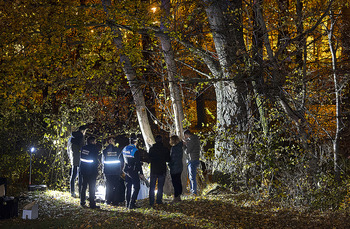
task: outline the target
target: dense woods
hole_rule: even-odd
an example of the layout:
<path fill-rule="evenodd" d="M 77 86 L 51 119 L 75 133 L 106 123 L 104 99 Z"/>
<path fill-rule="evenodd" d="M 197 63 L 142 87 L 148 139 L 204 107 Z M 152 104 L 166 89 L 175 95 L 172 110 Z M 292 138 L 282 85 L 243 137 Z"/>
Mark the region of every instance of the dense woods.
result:
<path fill-rule="evenodd" d="M 0 174 L 9 178 L 11 184 L 27 185 L 29 165 L 29 147 L 34 146 L 38 149 L 33 159 L 33 179 L 56 189 L 67 189 L 69 168 L 66 145 L 71 132 L 84 123 L 89 126 L 88 135 L 95 135 L 102 146 L 107 135 L 126 136 L 133 132 L 143 136 L 145 150 L 154 142 L 154 135 L 159 134 L 168 137 L 175 133 L 181 137 L 184 129 L 189 129 L 200 136 L 202 145 L 201 160 L 206 165 L 200 174 L 203 188 L 208 182 L 217 182 L 234 191 L 241 191 L 268 196 L 283 203 L 312 206 L 318 208 L 346 208 L 350 194 L 347 183 L 349 179 L 349 103 L 350 87 L 348 79 L 349 69 L 350 11 L 347 1 L 258 0 L 254 1 L 228 0 L 161 0 L 157 1 L 141 0 L 79 0 L 18 0 L 0 2 L 1 31 L 0 36 L 0 131 L 1 155 Z"/>

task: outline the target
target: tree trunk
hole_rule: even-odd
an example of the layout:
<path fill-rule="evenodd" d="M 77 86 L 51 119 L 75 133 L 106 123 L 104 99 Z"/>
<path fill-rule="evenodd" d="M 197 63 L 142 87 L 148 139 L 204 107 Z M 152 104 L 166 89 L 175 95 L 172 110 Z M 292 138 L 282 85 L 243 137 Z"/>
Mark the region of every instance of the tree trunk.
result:
<path fill-rule="evenodd" d="M 340 182 L 340 172 L 338 163 L 339 147 L 340 136 L 339 134 L 341 130 L 341 126 L 340 103 L 340 92 L 341 88 L 339 85 L 337 73 L 337 58 L 336 53 L 337 51 L 333 40 L 334 32 L 333 34 L 335 23 L 336 25 L 336 19 L 333 11 L 330 11 L 329 18 L 330 16 L 330 28 L 328 29 L 326 28 L 327 30 L 329 46 L 332 58 L 332 70 L 334 86 L 335 95 L 336 117 L 336 126 L 335 135 L 333 139 L 333 147 L 334 167 L 335 179 Z"/>
<path fill-rule="evenodd" d="M 235 139 L 241 144 L 244 137 L 241 133 L 246 129 L 247 121 L 246 117 L 247 111 L 245 103 L 247 97 L 246 86 L 239 69 L 244 64 L 245 46 L 243 38 L 242 21 L 241 10 L 242 12 L 242 1 L 236 1 L 232 2 L 223 0 L 216 1 L 210 0 L 202 0 L 205 4 L 208 19 L 212 33 L 219 64 L 219 74 L 215 71 L 211 73 L 219 80 L 215 83 L 215 87 L 217 102 L 217 136 L 215 146 L 215 155 L 219 160 L 214 165 L 214 170 L 219 170 L 220 172 L 232 170 L 232 164 L 234 160 L 235 144 Z"/>
<path fill-rule="evenodd" d="M 169 83 L 170 96 L 172 103 L 172 107 L 174 116 L 175 130 L 176 135 L 183 139 L 183 125 L 184 115 L 181 96 L 180 92 L 179 81 L 179 77 L 175 61 L 174 54 L 170 38 L 168 34 L 168 29 L 166 26 L 167 22 L 169 21 L 166 15 L 170 15 L 170 0 L 161 0 L 161 8 L 163 12 L 163 16 L 161 20 L 161 28 L 162 33 L 158 35 L 159 40 L 160 40 L 164 57 L 165 62 L 167 67 L 167 72 Z M 183 190 L 186 190 L 187 182 L 187 167 L 185 162 L 183 165 L 182 182 Z M 165 194 L 171 194 L 173 189 L 171 183 L 168 178 L 166 180 L 164 191 Z M 169 178 L 169 176 L 166 177 Z"/>
<path fill-rule="evenodd" d="M 263 66 L 263 32 L 261 22 L 257 19 L 256 15 L 259 13 L 260 7 L 263 2 L 262 0 L 256 2 L 253 6 L 253 16 L 252 14 L 253 22 L 253 36 L 252 40 L 253 58 L 252 56 L 254 62 L 258 64 L 253 66 L 253 76 L 252 85 L 255 99 L 257 107 L 259 114 L 260 125 L 266 137 L 268 134 L 269 129 L 268 127 L 268 123 L 265 112 L 264 102 L 263 89 L 264 85 Z"/>
<path fill-rule="evenodd" d="M 140 127 L 145 143 L 148 151 L 151 145 L 155 143 L 152 131 L 151 130 L 144 98 L 140 85 L 137 81 L 137 77 L 136 72 L 128 56 L 126 56 L 122 50 L 124 50 L 121 32 L 119 28 L 111 27 L 112 30 L 115 36 L 113 41 L 118 49 L 121 50 L 119 57 L 129 84 L 136 107 L 136 112 Z M 111 0 L 101 0 L 108 18 L 108 11 L 107 7 L 111 5 Z"/>
<path fill-rule="evenodd" d="M 161 31 L 164 33 L 159 34 L 158 37 L 160 39 L 163 53 L 165 62 L 167 67 L 167 72 L 169 83 L 170 96 L 171 98 L 174 115 L 175 131 L 178 136 L 182 139 L 183 135 L 183 126 L 184 114 L 182 105 L 182 101 L 179 84 L 179 77 L 175 61 L 174 54 L 170 38 L 168 34 L 168 30 L 165 25 L 167 24 L 168 18 L 164 16 L 161 20 Z M 170 15 L 170 0 L 161 0 L 161 7 L 163 11 L 163 15 Z"/>

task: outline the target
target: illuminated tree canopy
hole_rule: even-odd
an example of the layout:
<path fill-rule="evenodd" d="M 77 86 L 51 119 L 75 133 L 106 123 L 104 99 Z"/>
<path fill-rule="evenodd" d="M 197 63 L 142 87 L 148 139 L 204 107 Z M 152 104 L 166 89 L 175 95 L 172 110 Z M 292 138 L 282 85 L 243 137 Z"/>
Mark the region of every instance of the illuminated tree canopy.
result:
<path fill-rule="evenodd" d="M 108 135 L 142 134 L 146 150 L 154 141 L 153 135 L 160 133 L 168 137 L 173 134 L 181 135 L 184 129 L 190 129 L 201 136 L 203 150 L 201 159 L 214 175 L 213 179 L 254 193 L 263 190 L 273 196 L 283 198 L 280 193 L 286 193 L 294 198 L 310 198 L 303 190 L 317 191 L 322 189 L 316 185 L 320 180 L 346 180 L 348 167 L 349 109 L 348 59 L 349 55 L 349 10 L 347 1 L 262 0 L 258 1 L 224 0 L 157 1 L 65 0 L 19 0 L 0 2 L 1 31 L 0 68 L 0 112 L 2 155 L 8 167 L 17 157 L 16 175 L 11 175 L 13 180 L 25 179 L 28 146 L 35 143 L 41 150 L 41 177 L 54 187 L 64 188 L 67 182 L 66 174 L 69 169 L 65 149 L 68 135 L 80 125 L 89 124 L 89 134 L 97 136 L 101 144 Z M 0 171 L 7 174 L 4 167 L 0 165 Z"/>

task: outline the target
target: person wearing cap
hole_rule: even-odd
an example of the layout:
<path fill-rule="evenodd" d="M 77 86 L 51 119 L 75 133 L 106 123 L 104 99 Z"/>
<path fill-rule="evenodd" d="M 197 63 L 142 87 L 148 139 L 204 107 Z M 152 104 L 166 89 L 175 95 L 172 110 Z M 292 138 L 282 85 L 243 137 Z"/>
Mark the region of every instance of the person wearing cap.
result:
<path fill-rule="evenodd" d="M 83 146 L 81 151 L 80 158 L 80 172 L 82 179 L 82 184 L 80 196 L 80 203 L 82 207 L 85 207 L 85 202 L 87 185 L 89 185 L 89 207 L 93 209 L 95 208 L 99 208 L 99 206 L 96 206 L 95 197 L 96 180 L 98 173 L 98 167 L 99 163 L 98 159 L 99 155 L 99 148 L 96 144 L 96 138 L 91 136 L 87 140 L 87 145 Z"/>
<path fill-rule="evenodd" d="M 166 172 L 166 164 L 170 159 L 170 152 L 168 148 L 164 146 L 162 140 L 162 136 L 158 135 L 155 138 L 155 142 L 149 150 L 150 169 L 150 181 L 149 198 L 150 206 L 154 206 L 155 196 L 155 187 L 158 180 L 157 190 L 156 203 L 158 204 L 162 204 L 163 191 L 163 187 L 165 182 Z"/>
<path fill-rule="evenodd" d="M 72 132 L 72 134 L 68 141 L 67 151 L 69 156 L 72 167 L 70 181 L 70 188 L 71 196 L 73 197 L 77 197 L 75 193 L 75 181 L 78 176 L 78 189 L 79 187 L 78 193 L 80 193 L 81 185 L 81 180 L 79 172 L 80 154 L 81 148 L 83 147 L 84 143 L 84 138 L 86 131 L 86 126 L 80 126 L 78 130 L 79 131 Z"/>
<path fill-rule="evenodd" d="M 143 173 L 142 166 L 140 159 L 140 155 L 139 151 L 136 146 L 137 146 L 137 137 L 133 135 L 129 139 L 130 144 L 124 147 L 122 151 L 124 160 L 124 166 L 123 171 L 125 174 L 126 190 L 125 197 L 126 203 L 126 207 L 130 209 L 139 208 L 136 204 L 136 200 L 140 189 L 140 177 L 143 177 Z"/>
<path fill-rule="evenodd" d="M 184 133 L 185 140 L 184 141 L 184 147 L 187 158 L 188 178 L 189 176 L 190 184 L 190 190 L 191 194 L 197 195 L 197 180 L 196 182 L 197 168 L 201 162 L 199 161 L 200 155 L 200 141 L 198 136 L 193 134 L 190 130 L 186 130 Z"/>
<path fill-rule="evenodd" d="M 115 140 L 112 136 L 107 139 L 108 146 L 103 150 L 102 158 L 103 166 L 103 172 L 105 177 L 106 185 L 106 204 L 118 205 L 118 203 L 124 201 L 124 194 L 122 198 L 120 195 L 121 191 L 120 190 L 124 190 L 124 185 L 121 181 L 122 170 L 124 162 L 123 156 L 121 152 L 121 149 L 115 146 Z"/>

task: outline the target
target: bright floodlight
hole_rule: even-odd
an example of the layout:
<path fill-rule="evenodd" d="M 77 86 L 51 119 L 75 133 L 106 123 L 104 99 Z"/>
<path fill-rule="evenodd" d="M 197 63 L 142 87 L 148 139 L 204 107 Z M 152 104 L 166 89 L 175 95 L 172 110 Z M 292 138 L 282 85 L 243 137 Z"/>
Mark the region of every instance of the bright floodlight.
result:
<path fill-rule="evenodd" d="M 106 191 L 106 187 L 101 185 L 97 187 L 96 194 L 96 198 L 101 200 L 105 200 Z"/>
<path fill-rule="evenodd" d="M 33 147 L 31 147 L 30 151 L 33 153 L 35 150 L 35 148 Z"/>

